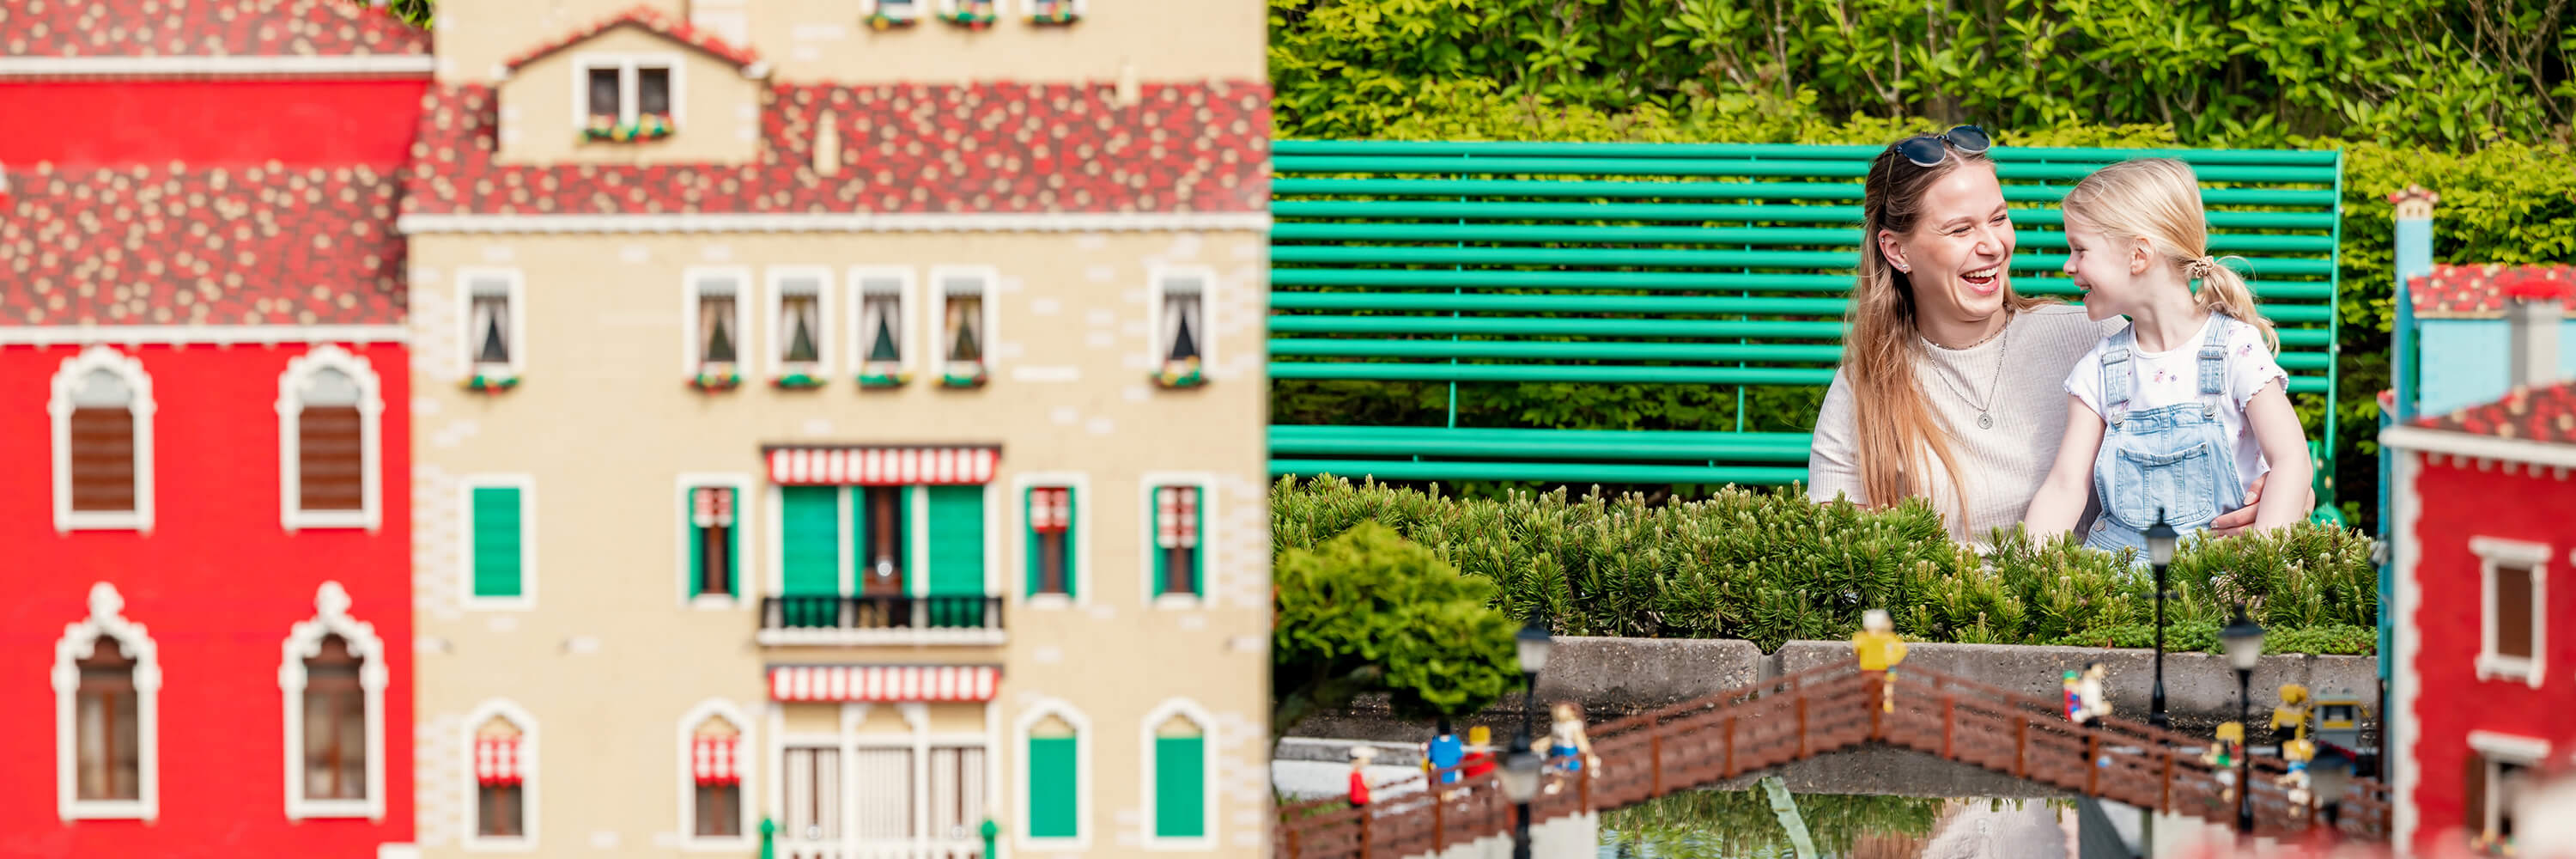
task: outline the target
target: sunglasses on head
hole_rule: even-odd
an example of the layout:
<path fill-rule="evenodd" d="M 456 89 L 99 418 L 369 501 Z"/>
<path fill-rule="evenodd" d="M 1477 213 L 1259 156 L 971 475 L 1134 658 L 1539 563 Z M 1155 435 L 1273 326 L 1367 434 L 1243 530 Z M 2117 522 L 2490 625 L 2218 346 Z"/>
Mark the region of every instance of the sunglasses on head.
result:
<path fill-rule="evenodd" d="M 1922 134 L 1902 140 L 1896 145 L 1899 152 L 1916 166 L 1927 168 L 1937 166 L 1947 158 L 1947 149 L 1954 148 L 1964 153 L 1975 154 L 1986 152 L 1992 142 L 1984 130 L 1974 125 L 1961 125 L 1939 134 Z"/>

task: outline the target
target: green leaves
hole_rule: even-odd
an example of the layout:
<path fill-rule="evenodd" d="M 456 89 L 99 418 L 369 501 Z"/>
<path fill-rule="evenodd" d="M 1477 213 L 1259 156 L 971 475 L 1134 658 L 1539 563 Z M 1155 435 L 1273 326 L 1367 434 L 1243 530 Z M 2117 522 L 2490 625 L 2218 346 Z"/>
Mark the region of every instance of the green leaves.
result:
<path fill-rule="evenodd" d="M 1513 640 L 1517 624 L 1491 607 L 1495 588 L 1489 580 L 1461 575 L 1432 550 L 1398 536 L 1394 529 L 1366 520 L 1325 541 L 1282 550 L 1273 563 L 1275 610 L 1273 625 L 1273 737 L 1283 736 L 1303 716 L 1347 704 L 1356 694 L 1387 691 L 1400 718 L 1423 719 L 1460 716 L 1481 709 L 1519 681 Z M 1274 515 L 1274 534 L 1286 534 L 1285 517 Z"/>

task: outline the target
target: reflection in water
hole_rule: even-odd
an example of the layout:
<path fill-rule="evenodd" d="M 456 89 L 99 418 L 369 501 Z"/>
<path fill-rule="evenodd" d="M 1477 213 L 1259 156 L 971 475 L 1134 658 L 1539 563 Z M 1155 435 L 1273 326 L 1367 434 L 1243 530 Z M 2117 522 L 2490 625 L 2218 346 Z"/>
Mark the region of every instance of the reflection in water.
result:
<path fill-rule="evenodd" d="M 2002 799 L 1959 800 L 1867 795 L 1806 794 L 1793 797 L 1820 859 L 1970 859 L 1974 857 L 2011 857 L 2015 859 L 2055 859 L 2065 857 L 2071 805 L 2063 802 Z M 1764 791 L 1758 787 L 1737 791 L 1697 791 L 1680 793 L 1602 815 L 1599 858 L 1604 859 L 1785 859 L 1796 856 L 1790 836 Z"/>

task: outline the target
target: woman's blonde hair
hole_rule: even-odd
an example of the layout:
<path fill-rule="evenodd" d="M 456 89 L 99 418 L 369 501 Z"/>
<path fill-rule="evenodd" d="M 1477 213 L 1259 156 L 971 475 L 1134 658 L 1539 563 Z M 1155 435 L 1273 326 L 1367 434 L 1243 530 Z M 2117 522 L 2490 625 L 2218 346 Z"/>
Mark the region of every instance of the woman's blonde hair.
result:
<path fill-rule="evenodd" d="M 1854 391 L 1857 467 L 1869 507 L 1892 507 L 1908 497 L 1929 492 L 1922 452 L 1927 448 L 1950 478 L 1964 523 L 1970 508 L 1967 489 L 1947 435 L 1915 373 L 1921 354 L 1917 303 L 1910 280 L 1886 258 L 1877 237 L 1882 230 L 1903 236 L 1917 227 L 1926 191 L 1955 169 L 1994 169 L 1985 154 L 1948 150 L 1948 157 L 1934 167 L 1919 167 L 1891 146 L 1872 161 L 1865 183 L 1864 217 L 1857 278 L 1847 312 L 1848 331 L 1842 369 Z M 2015 293 L 2006 281 L 2004 305 L 2016 313 L 2048 302 Z"/>
<path fill-rule="evenodd" d="M 2237 272 L 2208 255 L 2207 219 L 2195 172 L 2183 162 L 2167 158 L 2145 158 L 2107 165 L 2079 182 L 2062 201 L 2064 217 L 2102 234 L 2116 246 L 2142 239 L 2154 255 L 2187 279 L 2201 282 L 2194 299 L 2200 308 L 2219 312 L 2256 327 L 2270 350 L 2277 354 L 2280 340 L 2273 324 L 2259 314 L 2250 286 Z"/>

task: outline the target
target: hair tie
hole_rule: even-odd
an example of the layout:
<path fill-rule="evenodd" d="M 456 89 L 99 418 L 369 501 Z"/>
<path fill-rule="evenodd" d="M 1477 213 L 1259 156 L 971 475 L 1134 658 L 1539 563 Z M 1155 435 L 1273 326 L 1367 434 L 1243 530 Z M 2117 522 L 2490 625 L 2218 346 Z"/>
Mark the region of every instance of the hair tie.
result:
<path fill-rule="evenodd" d="M 2214 257 L 2204 255 L 2187 263 L 2185 269 L 2186 278 L 2194 280 L 2205 279 L 2214 273 L 2218 266 Z"/>

